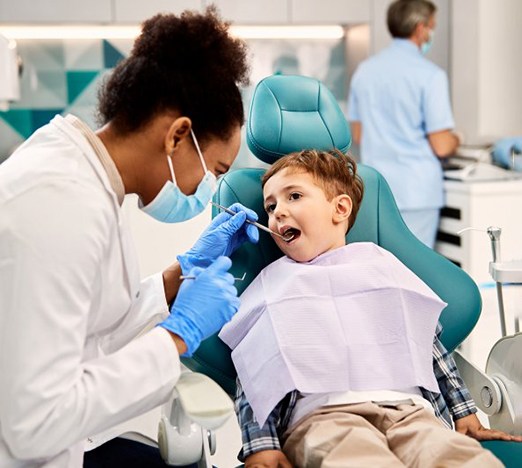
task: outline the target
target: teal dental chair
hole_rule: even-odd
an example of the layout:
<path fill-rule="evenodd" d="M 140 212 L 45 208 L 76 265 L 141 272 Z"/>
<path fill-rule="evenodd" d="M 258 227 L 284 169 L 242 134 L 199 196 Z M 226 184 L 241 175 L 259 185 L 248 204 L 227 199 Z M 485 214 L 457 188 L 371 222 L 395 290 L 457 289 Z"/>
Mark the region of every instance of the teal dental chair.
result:
<path fill-rule="evenodd" d="M 448 305 L 442 313 L 441 322 L 444 328 L 442 340 L 447 349 L 452 351 L 462 342 L 475 326 L 481 312 L 481 298 L 477 286 L 465 272 L 417 240 L 403 222 L 387 183 L 381 175 L 370 167 L 359 165 L 359 172 L 365 183 L 364 198 L 355 224 L 347 236 L 347 242 L 371 241 L 390 251 L 430 286 Z M 285 154 L 307 148 L 330 149 L 335 147 L 347 153 L 351 142 L 350 132 L 344 116 L 335 99 L 326 87 L 314 78 L 277 75 L 266 78 L 258 84 L 253 96 L 247 128 L 247 139 L 249 147 L 258 158 L 267 163 L 272 163 Z M 227 206 L 239 202 L 257 212 L 261 223 L 267 225 L 267 216 L 264 210 L 260 180 L 264 169 L 247 169 L 234 170 L 222 178 L 214 199 L 217 203 Z M 229 348 L 215 336 L 206 340 L 191 359 L 183 362 L 192 370 L 206 374 L 218 383 L 229 395 L 234 395 L 236 373 L 231 360 Z M 259 244 L 245 244 L 233 254 L 232 274 L 240 277 L 246 272 L 244 281 L 235 282 L 240 294 L 264 267 L 282 255 L 269 235 L 261 231 Z M 522 466 L 522 443 L 493 441 L 482 444 L 495 453 L 507 467 Z"/>

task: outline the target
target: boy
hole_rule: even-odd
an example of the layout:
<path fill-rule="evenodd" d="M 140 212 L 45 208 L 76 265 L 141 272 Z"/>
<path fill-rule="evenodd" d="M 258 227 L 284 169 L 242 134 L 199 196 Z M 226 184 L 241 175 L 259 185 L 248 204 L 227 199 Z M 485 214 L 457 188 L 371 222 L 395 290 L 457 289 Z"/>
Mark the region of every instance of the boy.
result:
<path fill-rule="evenodd" d="M 363 185 L 352 159 L 338 152 L 330 153 L 309 150 L 284 156 L 268 170 L 262 180 L 265 208 L 269 216 L 269 228 L 281 234 L 291 232 L 294 236 L 289 243 L 275 236 L 274 241 L 286 255 L 264 269 L 243 294 L 239 312 L 219 335 L 233 349 L 232 356 L 239 375 L 236 408 L 243 435 L 243 447 L 239 456 L 247 468 L 270 467 L 429 466 L 503 466 L 500 462 L 474 439 L 522 440 L 504 433 L 483 428 L 475 414 L 476 409 L 457 371 L 453 360 L 437 338 L 441 331 L 437 318 L 445 305 L 425 284 L 388 252 L 371 243 L 345 244 L 345 234 L 353 226 L 363 193 Z M 452 413 L 457 432 L 450 431 Z"/>

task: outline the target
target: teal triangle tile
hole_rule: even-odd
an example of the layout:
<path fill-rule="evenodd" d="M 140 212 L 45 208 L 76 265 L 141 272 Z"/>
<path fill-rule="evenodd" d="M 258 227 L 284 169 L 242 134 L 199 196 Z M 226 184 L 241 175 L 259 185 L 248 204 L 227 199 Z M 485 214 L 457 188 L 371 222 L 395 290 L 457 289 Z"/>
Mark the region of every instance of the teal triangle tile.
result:
<path fill-rule="evenodd" d="M 69 104 L 73 103 L 76 99 L 89 85 L 96 77 L 100 71 L 66 71 L 67 87 L 67 103 Z"/>
<path fill-rule="evenodd" d="M 48 70 L 63 69 L 65 64 L 64 44 L 64 40 L 44 40 L 40 41 L 36 40 L 18 40 L 20 55 L 29 63 L 36 68 Z"/>
<path fill-rule="evenodd" d="M 103 60 L 102 41 L 98 39 L 91 40 L 85 40 L 67 41 L 64 43 L 65 59 L 65 69 L 70 71 L 75 70 L 82 70 L 86 71 L 93 70 L 98 70 L 103 68 Z"/>
<path fill-rule="evenodd" d="M 107 40 L 103 40 L 103 50 L 104 68 L 112 68 L 116 66 L 118 62 L 124 58 L 123 54 L 118 50 L 111 44 Z"/>
<path fill-rule="evenodd" d="M 88 85 L 82 92 L 74 101 L 67 104 L 67 108 L 73 108 L 77 107 L 88 106 L 96 108 L 98 103 L 98 93 L 106 75 L 104 71 L 101 71 Z M 47 108 L 56 106 L 46 106 L 49 107 Z"/>
<path fill-rule="evenodd" d="M 32 111 L 29 109 L 16 109 L 14 110 L 9 110 L 4 112 L 0 112 L 0 118 L 25 139 L 31 135 L 33 127 L 32 126 Z"/>
<path fill-rule="evenodd" d="M 0 163 L 7 157 L 13 153 L 16 148 L 20 146 L 24 142 L 25 138 L 22 137 L 19 132 L 15 131 L 12 127 L 0 118 Z"/>
<path fill-rule="evenodd" d="M 64 69 L 48 71 L 43 70 L 37 71 L 38 85 L 37 89 L 33 91 L 32 99 L 34 99 L 35 105 L 30 106 L 34 108 L 44 109 L 61 107 L 66 105 L 67 96 L 66 81 L 66 74 Z"/>
<path fill-rule="evenodd" d="M 32 111 L 32 117 L 31 121 L 32 127 L 32 132 L 45 125 L 57 114 L 61 114 L 64 109 L 62 108 L 55 109 L 41 109 Z"/>

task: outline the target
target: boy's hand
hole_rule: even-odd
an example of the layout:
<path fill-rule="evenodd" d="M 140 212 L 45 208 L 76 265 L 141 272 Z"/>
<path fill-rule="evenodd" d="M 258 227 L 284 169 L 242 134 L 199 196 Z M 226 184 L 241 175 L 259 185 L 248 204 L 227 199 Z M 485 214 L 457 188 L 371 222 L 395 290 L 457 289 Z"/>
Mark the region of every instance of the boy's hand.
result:
<path fill-rule="evenodd" d="M 476 414 L 471 414 L 455 421 L 455 430 L 460 433 L 467 435 L 479 441 L 488 440 L 501 440 L 522 442 L 522 436 L 517 436 L 511 435 L 499 430 L 488 429 L 482 426 Z"/>
<path fill-rule="evenodd" d="M 263 450 L 247 457 L 245 461 L 245 468 L 292 468 L 292 466 L 283 452 L 279 450 Z"/>

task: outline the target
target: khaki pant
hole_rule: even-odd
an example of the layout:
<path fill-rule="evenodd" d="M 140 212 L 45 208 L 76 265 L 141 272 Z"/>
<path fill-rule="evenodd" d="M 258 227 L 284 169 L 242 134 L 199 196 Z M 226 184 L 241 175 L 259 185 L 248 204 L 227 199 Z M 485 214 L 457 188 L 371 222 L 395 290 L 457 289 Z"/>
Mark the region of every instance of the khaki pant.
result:
<path fill-rule="evenodd" d="M 396 406 L 384 406 L 369 402 L 356 404 L 333 406 L 320 408 L 301 420 L 285 434 L 284 452 L 294 466 L 301 468 L 315 468 L 410 467 L 428 468 L 433 467 L 445 468 L 456 467 L 476 468 L 503 467 L 502 463 L 475 440 L 469 437 L 448 429 L 430 412 L 420 405 L 400 404 Z"/>

